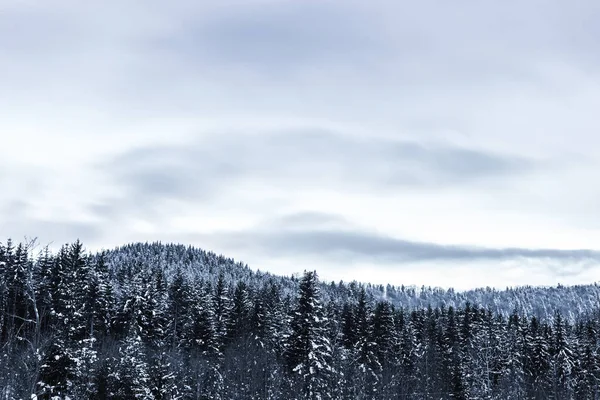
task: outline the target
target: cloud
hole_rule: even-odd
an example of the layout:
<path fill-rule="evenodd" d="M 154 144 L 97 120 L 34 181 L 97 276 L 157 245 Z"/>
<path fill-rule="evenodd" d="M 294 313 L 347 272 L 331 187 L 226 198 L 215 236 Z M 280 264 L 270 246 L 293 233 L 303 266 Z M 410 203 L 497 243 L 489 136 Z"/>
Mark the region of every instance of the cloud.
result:
<path fill-rule="evenodd" d="M 239 68 L 249 68 L 256 69 L 273 77 L 292 70 L 301 69 L 314 64 L 335 64 L 354 63 L 361 64 L 381 51 L 382 42 L 374 38 L 376 27 L 370 24 L 366 24 L 350 10 L 332 3 L 308 1 L 304 2 L 274 2 L 266 4 L 247 4 L 231 8 L 226 12 L 214 13 L 211 19 L 196 18 L 183 25 L 181 29 L 175 33 L 150 42 L 150 47 L 195 64 L 211 63 Z"/>
<path fill-rule="evenodd" d="M 226 243 L 240 243 L 226 250 L 232 255 L 263 247 L 261 258 L 247 259 L 257 266 L 283 262 L 277 251 L 288 255 L 292 270 L 297 271 L 296 259 L 306 254 L 321 254 L 330 261 L 323 269 L 343 268 L 353 259 L 365 260 L 367 275 L 377 260 L 388 273 L 393 263 L 442 263 L 452 275 L 473 258 L 502 268 L 511 256 L 555 265 L 542 271 L 547 278 L 574 271 L 587 254 L 528 249 L 595 248 L 600 239 L 595 219 L 600 192 L 593 186 L 600 146 L 595 106 L 600 102 L 598 28 L 600 8 L 595 1 L 482 2 L 425 0 L 421 2 L 360 1 L 224 0 L 220 2 L 112 0 L 89 4 L 72 0 L 51 1 L 0 1 L 0 132 L 5 133 L 0 150 L 0 229 L 10 235 L 46 235 L 56 242 L 81 236 L 103 245 L 150 239 L 194 241 L 194 234 L 207 234 L 198 245 L 219 250 L 218 236 Z M 545 281 L 525 272 L 515 276 L 523 282 Z M 298 215 L 280 215 L 298 209 L 311 210 Z M 20 210 L 15 200 L 26 200 L 28 208 Z"/>
<path fill-rule="evenodd" d="M 271 218 L 268 222 L 272 228 L 277 227 L 285 229 L 297 229 L 316 228 L 329 228 L 334 227 L 339 228 L 352 226 L 349 220 L 341 216 L 324 212 L 312 211 L 302 211 L 294 213 L 281 215 Z"/>
<path fill-rule="evenodd" d="M 297 257 L 322 258 L 329 261 L 344 262 L 355 260 L 377 263 L 398 264 L 433 261 L 448 262 L 499 261 L 522 259 L 550 260 L 575 263 L 585 261 L 600 262 L 600 252 L 589 250 L 568 250 L 509 248 L 489 248 L 443 245 L 433 243 L 409 241 L 369 232 L 340 230 L 296 230 L 282 231 L 278 230 L 270 232 L 258 232 L 224 233 L 219 236 L 219 241 L 225 245 L 283 257 Z"/>
<path fill-rule="evenodd" d="M 3 218 L 0 218 L 0 233 L 4 239 L 11 238 L 16 241 L 34 237 L 39 238 L 38 243 L 44 246 L 49 245 L 55 248 L 66 243 L 71 243 L 77 239 L 87 242 L 93 242 L 99 239 L 103 233 L 103 229 L 97 224 L 93 222 L 70 220 L 58 220 L 43 218 L 38 218 L 33 215 L 33 209 L 27 200 L 19 200 L 6 204 L 2 209 Z"/>
<path fill-rule="evenodd" d="M 204 200 L 213 198 L 240 182 L 257 182 L 273 186 L 331 185 L 342 188 L 369 188 L 373 190 L 391 190 L 403 187 L 439 187 L 471 184 L 484 179 L 491 179 L 526 173 L 534 168 L 535 162 L 520 157 L 447 145 L 425 145 L 410 141 L 356 138 L 319 130 L 256 133 L 254 134 L 227 134 L 209 137 L 179 146 L 141 147 L 126 152 L 98 166 L 107 176 L 112 178 L 141 202 L 167 198 Z"/>
<path fill-rule="evenodd" d="M 570 284 L 590 283 L 600 267 L 600 252 L 588 250 L 572 250 L 509 248 L 488 248 L 459 245 L 455 246 L 401 239 L 348 224 L 336 227 L 320 223 L 341 218 L 335 215 L 317 217 L 312 228 L 303 223 L 291 223 L 284 227 L 280 221 L 304 220 L 303 212 L 257 225 L 254 229 L 216 232 L 209 235 L 197 235 L 186 239 L 192 242 L 205 244 L 250 263 L 250 267 L 282 274 L 296 273 L 308 268 L 317 269 L 325 280 L 346 280 L 357 279 L 364 282 L 400 284 L 419 284 L 466 289 L 481 286 L 503 287 L 527 284 L 554 285 L 559 282 Z"/>
<path fill-rule="evenodd" d="M 405 239 L 353 224 L 341 215 L 307 211 L 296 211 L 266 219 L 246 229 L 216 231 L 208 234 L 186 236 L 184 241 L 200 244 L 243 260 L 253 268 L 286 274 L 300 272 L 305 268 L 317 269 L 326 280 L 341 280 L 358 279 L 364 281 L 379 283 L 432 285 L 465 289 L 487 285 L 499 288 L 534 283 L 554 286 L 558 282 L 570 284 L 589 283 L 600 268 L 600 251 L 581 249 L 570 250 L 549 248 L 489 247 L 443 244 Z"/>

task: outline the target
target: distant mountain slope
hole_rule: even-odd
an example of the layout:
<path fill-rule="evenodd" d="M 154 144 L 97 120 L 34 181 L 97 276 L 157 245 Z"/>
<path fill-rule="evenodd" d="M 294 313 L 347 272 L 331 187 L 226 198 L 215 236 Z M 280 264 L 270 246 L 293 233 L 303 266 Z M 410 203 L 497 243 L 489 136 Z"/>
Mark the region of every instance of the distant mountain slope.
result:
<path fill-rule="evenodd" d="M 363 284 L 355 281 L 344 283 L 322 283 L 322 293 L 324 297 L 336 301 L 345 301 L 356 296 L 359 287 L 364 286 L 369 296 L 375 300 L 385 299 L 396 306 L 410 309 L 445 306 L 463 307 L 468 303 L 483 307 L 506 317 L 515 311 L 526 316 L 534 316 L 541 320 L 552 319 L 555 311 L 559 310 L 563 316 L 571 322 L 575 321 L 578 317 L 595 311 L 600 306 L 600 286 L 596 283 L 586 285 L 547 287 L 525 286 L 500 290 L 489 288 L 482 288 L 465 291 L 426 287 Z M 227 282 L 233 283 L 242 280 L 252 284 L 260 284 L 269 281 L 278 283 L 286 294 L 292 295 L 297 292 L 298 279 L 294 277 L 286 277 L 258 271 L 242 262 L 191 246 L 154 242 L 129 244 L 106 252 L 105 257 L 116 277 L 130 276 L 140 270 L 158 268 L 163 270 L 168 280 L 178 268 L 191 276 L 215 282 L 219 275 L 223 274 Z"/>

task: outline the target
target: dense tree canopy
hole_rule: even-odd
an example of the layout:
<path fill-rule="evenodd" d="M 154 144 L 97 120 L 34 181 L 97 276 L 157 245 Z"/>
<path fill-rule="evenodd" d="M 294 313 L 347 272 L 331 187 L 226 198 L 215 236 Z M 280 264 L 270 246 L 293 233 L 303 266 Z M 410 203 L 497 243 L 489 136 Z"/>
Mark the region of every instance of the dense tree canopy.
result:
<path fill-rule="evenodd" d="M 520 288 L 503 291 L 484 290 L 459 293 L 434 289 L 318 282 L 316 271 L 306 271 L 302 277 L 285 278 L 254 271 L 232 260 L 190 247 L 158 244 L 136 244 L 97 254 L 88 254 L 80 242 L 64 246 L 55 254 L 28 244 L 15 244 L 9 240 L 0 246 L 0 398 L 5 399 L 492 399 L 597 399 L 600 393 L 600 315 L 589 298 L 597 286 L 573 288 Z M 576 302 L 578 292 L 580 308 L 571 312 L 562 307 L 553 307 L 563 295 L 567 305 Z M 497 299 L 513 298 L 501 307 Z M 529 302 L 523 300 L 519 293 L 529 293 Z"/>

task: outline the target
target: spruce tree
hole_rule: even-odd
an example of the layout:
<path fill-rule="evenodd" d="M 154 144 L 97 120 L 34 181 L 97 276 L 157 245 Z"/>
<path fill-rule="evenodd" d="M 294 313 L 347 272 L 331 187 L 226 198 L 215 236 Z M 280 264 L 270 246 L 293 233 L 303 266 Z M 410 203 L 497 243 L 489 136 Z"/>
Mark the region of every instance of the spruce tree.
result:
<path fill-rule="evenodd" d="M 320 293 L 318 280 L 316 272 L 307 271 L 299 284 L 299 291 L 296 306 L 293 313 L 291 323 L 291 333 L 287 339 L 286 358 L 289 371 L 292 375 L 298 377 L 301 386 L 302 392 L 306 398 L 318 400 L 330 397 L 328 388 L 329 378 L 332 371 L 331 364 L 331 351 L 330 342 L 325 334 L 326 322 L 323 309 L 320 299 Z"/>
<path fill-rule="evenodd" d="M 150 387 L 150 382 L 149 369 L 143 343 L 140 334 L 140 328 L 134 319 L 129 326 L 129 332 L 127 336 L 120 346 L 119 351 L 120 355 L 109 376 L 109 384 L 110 398 L 117 400 L 127 400 L 131 399 L 150 400 L 155 400 Z"/>
<path fill-rule="evenodd" d="M 373 323 L 372 334 L 376 355 L 378 362 L 381 366 L 382 374 L 381 390 L 388 388 L 392 384 L 398 363 L 397 354 L 397 341 L 394 317 L 394 310 L 388 301 L 381 301 L 376 304 L 373 314 Z"/>

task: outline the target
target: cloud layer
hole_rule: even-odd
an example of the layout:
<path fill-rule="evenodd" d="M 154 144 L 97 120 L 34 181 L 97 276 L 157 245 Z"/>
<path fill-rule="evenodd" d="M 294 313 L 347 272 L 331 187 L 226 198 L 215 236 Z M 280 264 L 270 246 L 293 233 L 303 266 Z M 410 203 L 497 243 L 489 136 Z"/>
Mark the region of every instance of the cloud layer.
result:
<path fill-rule="evenodd" d="M 180 241 L 210 248 L 250 262 L 254 267 L 292 274 L 310 265 L 336 278 L 464 286 L 518 284 L 581 283 L 596 279 L 600 238 L 600 192 L 594 184 L 600 164 L 597 106 L 600 102 L 599 7 L 595 1 L 455 2 L 328 1 L 244 0 L 212 2 L 105 1 L 94 5 L 68 0 L 51 2 L 9 0 L 0 4 L 0 236 L 39 236 L 41 241 L 57 243 L 81 237 L 92 250 L 138 240 Z"/>
<path fill-rule="evenodd" d="M 310 130 L 253 133 L 252 134 L 226 133 L 176 146 L 155 146 L 135 148 L 110 159 L 98 166 L 100 170 L 119 182 L 137 198 L 148 199 L 164 197 L 201 199 L 219 193 L 222 187 L 248 180 L 257 180 L 276 185 L 284 185 L 288 182 L 294 185 L 325 185 L 374 191 L 426 186 L 435 187 L 466 185 L 474 182 L 530 172 L 535 167 L 535 162 L 519 156 L 503 155 L 483 150 L 476 150 L 444 144 L 426 145 L 411 141 L 370 138 L 353 138 L 326 131 Z"/>

